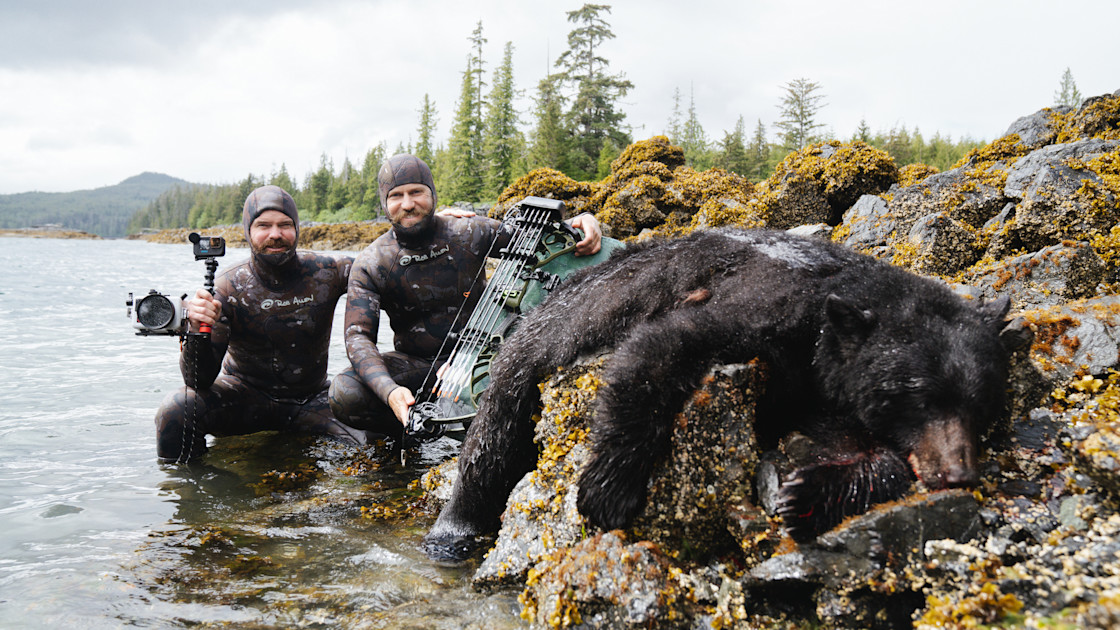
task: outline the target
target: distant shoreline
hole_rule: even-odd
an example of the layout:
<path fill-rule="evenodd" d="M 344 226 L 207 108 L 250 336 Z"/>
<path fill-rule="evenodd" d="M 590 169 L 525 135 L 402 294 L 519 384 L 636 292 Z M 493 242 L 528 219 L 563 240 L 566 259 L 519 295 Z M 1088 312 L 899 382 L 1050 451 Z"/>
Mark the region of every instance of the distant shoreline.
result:
<path fill-rule="evenodd" d="M 389 229 L 389 223 L 385 221 L 364 221 L 360 222 L 326 223 L 304 223 L 300 225 L 299 244 L 300 249 L 350 251 L 360 251 Z M 245 247 L 244 227 L 240 225 L 224 225 L 202 229 L 192 228 L 175 228 L 151 232 L 144 232 L 127 236 L 131 240 L 142 240 L 155 243 L 178 244 L 187 242 L 188 233 L 197 232 L 209 235 L 222 236 L 230 247 Z"/>
<path fill-rule="evenodd" d="M 73 239 L 104 240 L 104 237 L 86 232 L 58 227 L 33 227 L 31 228 L 0 228 L 0 236 L 22 237 L 29 238 L 48 238 Z"/>

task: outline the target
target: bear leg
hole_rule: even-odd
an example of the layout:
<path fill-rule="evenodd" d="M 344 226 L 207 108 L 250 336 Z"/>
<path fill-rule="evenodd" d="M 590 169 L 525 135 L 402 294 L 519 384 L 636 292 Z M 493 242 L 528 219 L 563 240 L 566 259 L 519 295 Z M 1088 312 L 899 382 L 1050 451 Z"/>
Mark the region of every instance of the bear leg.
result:
<path fill-rule="evenodd" d="M 664 316 L 636 326 L 608 362 L 604 375 L 607 386 L 602 392 L 593 422 L 593 454 L 579 481 L 578 509 L 593 524 L 607 530 L 628 526 L 645 506 L 648 482 L 655 465 L 663 459 L 671 445 L 672 421 L 715 359 L 727 348 L 735 348 L 730 338 L 743 329 L 727 321 L 711 317 L 705 308 L 695 306 L 670 312 Z"/>

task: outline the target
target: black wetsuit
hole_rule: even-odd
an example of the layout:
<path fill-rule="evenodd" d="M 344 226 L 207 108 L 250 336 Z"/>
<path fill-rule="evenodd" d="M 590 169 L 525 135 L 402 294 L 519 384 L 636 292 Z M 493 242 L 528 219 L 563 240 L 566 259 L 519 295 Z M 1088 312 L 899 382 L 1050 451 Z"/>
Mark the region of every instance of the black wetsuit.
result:
<path fill-rule="evenodd" d="M 253 258 L 224 272 L 216 281 L 215 296 L 222 304 L 220 319 L 207 344 L 204 337 L 188 336 L 179 362 L 186 386 L 167 396 L 156 416 L 158 454 L 161 459 L 187 461 L 206 453 L 205 435 L 239 435 L 264 430 L 289 430 L 333 435 L 364 444 L 368 436 L 333 419 L 328 402 L 327 358 L 334 312 L 338 299 L 345 293 L 352 260 L 299 251 L 299 255 L 280 267 L 259 263 Z"/>
<path fill-rule="evenodd" d="M 399 437 L 404 429 L 386 402 L 390 393 L 400 385 L 416 393 L 425 383 L 425 377 L 447 359 L 453 343 L 441 348 L 446 335 L 464 325 L 485 285 L 481 272 L 488 252 L 495 254 L 509 241 L 509 229 L 498 221 L 483 217 L 457 218 L 435 214 L 432 231 L 415 242 L 402 242 L 391 229 L 358 255 L 350 275 L 345 324 L 345 342 L 352 367 L 336 376 L 331 387 L 331 406 L 336 418 L 353 427 Z M 380 310 L 387 312 L 394 335 L 394 351 L 381 353 L 376 346 Z M 477 277 L 480 286 L 471 289 Z"/>

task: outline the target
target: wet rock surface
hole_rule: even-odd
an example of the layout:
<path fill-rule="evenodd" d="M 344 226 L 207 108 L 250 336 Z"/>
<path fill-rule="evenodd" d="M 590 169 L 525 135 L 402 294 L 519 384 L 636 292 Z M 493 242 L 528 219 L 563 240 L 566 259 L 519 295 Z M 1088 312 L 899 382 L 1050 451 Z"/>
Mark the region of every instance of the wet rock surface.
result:
<path fill-rule="evenodd" d="M 615 237 L 672 236 L 723 225 L 780 227 L 838 242 L 947 283 L 969 298 L 986 301 L 1009 295 L 1013 303 L 1012 325 L 1032 330 L 1035 340 L 1013 360 L 1008 418 L 986 437 L 981 482 L 975 489 L 926 493 L 918 484 L 904 499 L 875 508 L 800 546 L 784 535 L 773 508 L 782 475 L 814 445 L 792 439 L 778 451 L 760 452 L 751 432 L 753 395 L 764 385 L 753 365 L 717 366 L 680 417 L 670 458 L 652 482 L 650 507 L 627 531 L 601 532 L 588 527 L 574 508 L 575 481 L 588 455 L 585 429 L 598 371 L 594 360 L 564 370 L 542 386 L 546 402 L 537 429 L 541 465 L 514 490 L 496 543 L 473 577 L 479 589 L 522 589 L 523 616 L 535 627 L 837 628 L 956 627 L 1114 627 L 1120 620 L 1120 367 L 1120 306 L 1115 285 L 1120 247 L 1120 92 L 1086 100 L 1080 108 L 1044 109 L 1013 122 L 1006 136 L 972 153 L 945 173 L 916 166 L 898 170 L 860 143 L 823 143 L 789 157 L 770 179 L 753 186 L 719 171 L 690 173 L 676 149 L 658 138 L 630 147 L 603 183 L 567 182 L 551 173 L 532 174 L 511 190 L 510 198 L 526 193 L 565 199 L 573 210 L 595 212 Z"/>

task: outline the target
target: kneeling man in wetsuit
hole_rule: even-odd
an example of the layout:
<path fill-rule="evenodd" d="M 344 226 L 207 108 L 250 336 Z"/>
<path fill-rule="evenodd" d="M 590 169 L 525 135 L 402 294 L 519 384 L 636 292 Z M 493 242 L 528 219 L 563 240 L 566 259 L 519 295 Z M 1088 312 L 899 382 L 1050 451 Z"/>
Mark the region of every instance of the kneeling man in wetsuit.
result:
<path fill-rule="evenodd" d="M 438 199 L 429 165 L 413 155 L 401 154 L 389 158 L 379 170 L 378 183 L 382 207 L 393 227 L 358 255 L 350 275 L 345 320 L 345 343 L 352 367 L 336 376 L 331 386 L 330 403 L 336 418 L 355 428 L 380 433 L 401 441 L 409 409 L 415 402 L 414 393 L 435 380 L 425 377 L 448 359 L 452 344 L 441 347 L 446 336 L 465 323 L 482 292 L 471 288 L 490 251 L 497 253 L 510 241 L 511 229 L 499 221 L 467 212 L 434 212 Z M 592 255 L 600 250 L 601 229 L 593 214 L 582 214 L 568 221 L 573 227 L 582 228 L 586 237 L 576 245 L 576 255 Z M 394 350 L 382 353 L 376 346 L 380 310 L 386 311 L 394 336 Z"/>
<path fill-rule="evenodd" d="M 333 418 L 328 401 L 327 358 L 336 301 L 346 292 L 352 259 L 297 251 L 299 220 L 296 205 L 289 193 L 276 186 L 263 186 L 250 193 L 243 207 L 243 224 L 252 255 L 247 261 L 220 274 L 215 285 L 215 296 L 201 288 L 186 304 L 191 332 L 206 324 L 212 328 L 211 337 L 186 336 L 179 364 L 186 386 L 166 397 L 156 416 L 158 457 L 165 461 L 187 462 L 206 453 L 205 435 L 239 435 L 265 430 L 296 431 L 336 436 L 361 445 L 369 439 L 365 432 L 346 426 Z"/>

